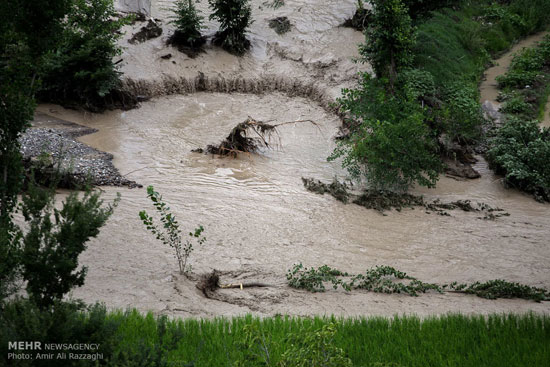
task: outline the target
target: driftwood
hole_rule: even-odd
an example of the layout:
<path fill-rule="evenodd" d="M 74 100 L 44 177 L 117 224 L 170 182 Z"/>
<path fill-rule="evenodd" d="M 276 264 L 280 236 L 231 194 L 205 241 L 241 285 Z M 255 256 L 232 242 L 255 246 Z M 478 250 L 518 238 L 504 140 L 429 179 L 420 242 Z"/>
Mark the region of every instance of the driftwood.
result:
<path fill-rule="evenodd" d="M 269 148 L 280 145 L 280 138 L 277 131 L 278 127 L 285 125 L 303 122 L 309 122 L 317 126 L 315 122 L 311 120 L 301 120 L 284 122 L 277 124 L 271 124 L 253 119 L 249 115 L 248 119 L 240 123 L 232 129 L 229 135 L 218 145 L 208 145 L 206 148 L 206 153 L 215 154 L 225 156 L 229 155 L 235 157 L 240 153 L 255 153 L 260 147 Z M 204 149 L 197 149 L 193 152 L 204 152 Z M 273 140 L 274 135 L 278 139 L 274 144 Z"/>
<path fill-rule="evenodd" d="M 205 297 L 211 298 L 211 293 L 215 292 L 218 288 L 225 289 L 235 289 L 239 288 L 241 289 L 253 287 L 269 287 L 270 285 L 265 283 L 257 282 L 253 282 L 232 284 L 220 285 L 219 271 L 213 270 L 211 273 L 203 274 L 200 278 L 196 286 L 199 290 L 201 290 Z"/>

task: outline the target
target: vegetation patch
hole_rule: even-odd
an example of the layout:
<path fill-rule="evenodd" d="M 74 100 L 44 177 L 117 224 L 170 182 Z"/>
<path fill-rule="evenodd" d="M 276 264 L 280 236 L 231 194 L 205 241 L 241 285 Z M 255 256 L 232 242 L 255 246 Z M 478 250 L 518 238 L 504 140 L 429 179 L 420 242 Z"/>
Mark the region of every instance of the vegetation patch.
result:
<path fill-rule="evenodd" d="M 131 20 L 124 18 L 118 19 L 111 0 L 78 0 L 70 2 L 63 20 L 59 20 L 61 24 L 61 31 L 54 37 L 52 49 L 44 55 L 39 72 L 42 80 L 38 95 L 41 100 L 69 106 L 83 107 L 87 109 L 100 112 L 106 108 L 132 108 L 137 104 L 137 100 L 122 92 L 117 91 L 120 87 L 120 73 L 118 69 L 118 62 L 113 59 L 121 53 L 121 49 L 116 42 L 121 37 L 120 28 Z"/>
<path fill-rule="evenodd" d="M 476 282 L 470 285 L 453 283 L 448 286 L 448 288 L 457 292 L 462 292 L 468 294 L 473 294 L 479 297 L 488 299 L 507 298 L 518 298 L 532 300 L 537 302 L 550 300 L 550 292 L 546 289 L 528 286 L 518 283 L 509 282 L 504 280 L 497 279 L 481 283 L 482 282 Z"/>
<path fill-rule="evenodd" d="M 306 268 L 300 263 L 286 273 L 289 286 L 299 289 L 305 289 L 311 292 L 325 292 L 325 283 L 331 283 L 334 289 L 341 287 L 347 291 L 354 289 L 362 289 L 379 293 L 404 293 L 412 296 L 416 296 L 420 293 L 424 293 L 430 289 L 436 290 L 441 293 L 442 289 L 438 286 L 434 284 L 424 283 L 415 278 L 409 276 L 405 273 L 398 271 L 394 268 L 387 266 L 379 266 L 369 269 L 363 274 L 352 275 L 346 272 L 331 268 L 325 264 L 317 269 L 313 268 L 310 269 Z"/>
<path fill-rule="evenodd" d="M 213 44 L 220 46 L 227 51 L 238 56 L 242 55 L 250 48 L 250 42 L 246 37 L 245 32 L 252 23 L 251 14 L 251 7 L 248 0 L 208 0 L 210 6 L 213 11 L 209 18 L 220 22 L 220 28 L 214 37 Z"/>
<path fill-rule="evenodd" d="M 492 280 L 484 283 L 476 282 L 470 285 L 453 283 L 440 285 L 433 283 L 425 283 L 389 266 L 379 266 L 366 270 L 365 273 L 353 275 L 325 265 L 318 268 L 305 268 L 300 262 L 287 272 L 287 280 L 290 287 L 307 290 L 311 292 L 325 292 L 325 283 L 330 283 L 334 289 L 342 288 L 347 291 L 361 289 L 377 293 L 398 294 L 402 293 L 412 296 L 417 296 L 430 290 L 442 293 L 446 290 L 468 294 L 472 294 L 486 299 L 509 298 L 519 298 L 538 302 L 545 301 L 550 301 L 550 292 L 544 289 L 501 280 Z"/>

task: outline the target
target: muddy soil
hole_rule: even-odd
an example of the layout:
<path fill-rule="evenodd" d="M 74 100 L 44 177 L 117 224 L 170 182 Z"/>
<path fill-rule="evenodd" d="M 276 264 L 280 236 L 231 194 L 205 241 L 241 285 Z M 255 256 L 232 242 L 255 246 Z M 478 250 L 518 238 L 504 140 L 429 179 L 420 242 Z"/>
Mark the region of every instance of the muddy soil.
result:
<path fill-rule="evenodd" d="M 161 192 L 185 230 L 202 223 L 208 241 L 194 252 L 190 261 L 196 274 L 220 270 L 220 283 L 261 282 L 272 287 L 216 290 L 216 298 L 206 299 L 193 281 L 179 275 L 171 249 L 156 241 L 139 220 L 138 211 L 151 208 L 145 190 L 104 187 L 106 199 L 123 194 L 118 209 L 80 260 L 89 267 L 86 284 L 71 295 L 89 302 L 101 301 L 113 308 L 135 307 L 141 310 L 173 316 L 210 317 L 240 315 L 251 312 L 260 315 L 389 315 L 407 313 L 428 315 L 452 312 L 475 313 L 536 311 L 550 313 L 550 304 L 515 300 L 489 300 L 457 294 L 428 294 L 417 297 L 340 291 L 312 294 L 286 287 L 285 272 L 298 262 L 315 267 L 325 264 L 351 272 L 359 272 L 378 264 L 390 265 L 426 282 L 469 282 L 501 278 L 550 289 L 549 205 L 541 204 L 516 191 L 505 189 L 480 157 L 474 167 L 483 177 L 473 181 L 459 181 L 442 176 L 436 189 L 417 189 L 412 193 L 447 202 L 467 199 L 502 208 L 511 214 L 496 221 L 481 221 L 475 213 L 457 212 L 451 217 L 429 215 L 419 210 L 388 211 L 386 216 L 356 205 L 346 205 L 327 195 L 316 195 L 305 190 L 300 177 L 314 177 L 326 182 L 347 176 L 338 162 L 326 162 L 326 157 L 332 152 L 341 122 L 329 105 L 343 87 L 354 85 L 357 71 L 369 67 L 352 63 L 363 35 L 351 29 L 338 26 L 355 12 L 355 0 L 289 0 L 278 10 L 267 8 L 258 0 L 252 2 L 255 21 L 250 32 L 252 51 L 240 60 L 212 46 L 194 60 L 165 45 L 164 36 L 128 47 L 123 55 L 127 86 L 153 98 L 136 110 L 87 114 L 42 104 L 38 110 L 99 130 L 79 140 L 114 155 L 114 165 L 126 176 Z M 311 119 L 317 124 L 297 124 L 280 127 L 281 147 L 277 150 L 262 150 L 257 154 L 243 154 L 233 158 L 192 153 L 191 150 L 221 141 L 234 126 L 250 115 L 259 120 L 276 122 Z M 289 32 L 279 37 L 267 24 L 269 19 L 286 15 L 294 25 Z M 167 0 L 153 4 L 153 16 L 165 20 Z M 207 23 L 209 33 L 215 33 L 215 24 Z M 160 58 L 168 53 L 174 56 L 168 60 Z"/>

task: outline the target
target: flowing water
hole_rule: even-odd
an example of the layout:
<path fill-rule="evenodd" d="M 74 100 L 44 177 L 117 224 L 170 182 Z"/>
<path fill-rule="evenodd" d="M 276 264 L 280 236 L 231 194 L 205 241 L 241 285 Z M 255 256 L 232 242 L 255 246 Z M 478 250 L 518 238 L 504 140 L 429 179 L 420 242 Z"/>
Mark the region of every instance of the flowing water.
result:
<path fill-rule="evenodd" d="M 488 170 L 483 160 L 475 167 L 483 175 L 480 179 L 464 182 L 441 176 L 436 190 L 418 189 L 416 193 L 446 201 L 469 199 L 504 208 L 511 215 L 492 221 L 479 219 L 476 213 L 451 212 L 451 218 L 428 213 L 419 209 L 382 214 L 352 204 L 346 205 L 328 196 L 321 196 L 304 190 L 301 177 L 311 177 L 329 182 L 333 177 L 346 178 L 339 162 L 328 163 L 326 159 L 335 146 L 334 138 L 341 123 L 339 118 L 311 99 L 287 95 L 276 92 L 257 94 L 198 93 L 155 97 L 136 110 L 89 114 L 66 110 L 54 105 L 40 105 L 40 111 L 98 129 L 97 133 L 80 138 L 83 142 L 114 155 L 114 164 L 127 177 L 162 193 L 185 232 L 202 223 L 208 242 L 196 248 L 191 259 L 195 274 L 217 269 L 222 271 L 222 282 L 260 281 L 272 284 L 270 288 L 218 291 L 218 300 L 206 299 L 191 281 L 177 274 L 177 265 L 170 249 L 154 239 L 137 217 L 140 210 L 153 211 L 144 189 L 103 187 L 105 200 L 112 199 L 120 191 L 122 200 L 114 215 L 80 259 L 90 268 L 85 285 L 72 294 L 88 302 L 103 301 L 110 307 L 135 307 L 169 315 L 198 316 L 236 315 L 252 311 L 264 315 L 283 313 L 299 315 L 324 314 L 352 315 L 410 313 L 425 315 L 450 312 L 550 311 L 550 304 L 513 300 L 490 301 L 474 297 L 452 294 L 430 294 L 419 297 L 336 291 L 316 295 L 290 289 L 285 284 L 285 272 L 295 263 L 302 262 L 307 266 L 331 265 L 350 272 L 359 272 L 378 264 L 390 265 L 428 282 L 467 282 L 500 278 L 550 288 L 550 208 L 516 191 L 504 189 L 499 179 Z M 272 123 L 310 119 L 316 123 L 302 122 L 281 127 L 274 141 L 281 143 L 275 149 L 233 158 L 222 158 L 190 152 L 195 148 L 218 142 L 248 116 Z M 333 1 L 318 7 L 311 1 L 289 1 L 295 8 L 299 2 L 315 21 L 313 28 L 341 35 L 351 30 L 334 27 L 343 15 L 322 20 L 339 2 Z M 220 62 L 210 50 L 196 65 L 203 63 L 205 70 Z M 266 65 L 257 55 L 247 61 L 261 69 Z M 302 60 L 284 66 L 295 71 L 304 67 Z M 326 72 L 341 70 L 344 60 L 336 61 Z M 145 51 L 129 50 L 125 53 L 131 58 Z M 355 47 L 354 38 L 345 47 Z M 161 66 L 153 65 L 142 74 Z M 134 65 L 133 76 L 140 73 Z M 306 44 L 304 54 L 311 52 Z"/>

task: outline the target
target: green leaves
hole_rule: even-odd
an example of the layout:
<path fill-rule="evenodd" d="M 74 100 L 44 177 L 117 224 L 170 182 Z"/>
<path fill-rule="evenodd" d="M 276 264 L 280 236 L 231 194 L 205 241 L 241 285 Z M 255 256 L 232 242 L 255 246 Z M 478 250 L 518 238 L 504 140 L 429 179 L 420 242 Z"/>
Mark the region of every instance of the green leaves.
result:
<path fill-rule="evenodd" d="M 114 57 L 122 52 L 116 42 L 120 37 L 119 29 L 129 21 L 124 18 L 118 19 L 111 0 L 75 0 L 70 8 L 62 25 L 64 30 L 56 36 L 56 45 L 45 55 L 41 74 L 43 81 L 40 93 L 41 98 L 56 102 L 81 104 L 90 109 L 100 109 L 104 103 L 103 98 L 118 86 L 120 73 L 113 61 Z"/>
<path fill-rule="evenodd" d="M 341 142 L 329 160 L 344 156 L 343 165 L 355 177 L 363 176 L 372 188 L 404 191 L 414 184 L 430 187 L 434 187 L 442 166 L 437 153 L 437 146 L 432 132 L 424 121 L 426 118 L 425 111 L 417 101 L 400 93 L 394 96 L 387 92 L 383 86 L 384 82 L 366 76 L 358 90 L 343 90 L 343 97 L 338 101 L 342 108 L 350 113 L 352 124 L 356 126 L 349 139 Z M 414 87 L 410 86 L 406 92 L 412 96 Z"/>
<path fill-rule="evenodd" d="M 361 289 L 372 292 L 389 294 L 400 293 L 417 296 L 430 290 L 442 293 L 447 289 L 458 292 L 475 295 L 479 297 L 490 299 L 505 298 L 519 298 L 533 300 L 537 302 L 550 300 L 550 292 L 544 289 L 498 279 L 485 282 L 476 282 L 471 285 L 454 283 L 441 285 L 433 283 L 425 283 L 389 266 L 377 266 L 367 270 L 363 273 L 354 275 L 324 265 L 318 268 L 305 269 L 300 262 L 287 272 L 288 285 L 293 288 L 304 289 L 313 292 L 322 292 L 326 291 L 324 283 L 332 283 L 334 290 L 340 286 L 345 290 Z"/>
<path fill-rule="evenodd" d="M 520 189 L 531 194 L 539 201 L 550 201 L 550 167 L 548 163 L 550 159 L 550 129 L 546 128 L 541 131 L 538 125 L 538 121 L 524 121 L 510 117 L 502 128 L 501 127 L 492 143 L 492 147 L 488 152 L 488 159 L 491 166 L 499 173 L 505 175 L 505 181 L 507 185 Z"/>
<path fill-rule="evenodd" d="M 360 51 L 362 55 L 373 67 L 377 77 L 382 78 L 386 77 L 389 78 L 389 88 L 392 93 L 397 76 L 398 71 L 402 68 L 411 65 L 413 58 L 412 49 L 416 42 L 415 29 L 412 25 L 412 21 L 409 15 L 407 6 L 400 0 L 377 0 L 372 2 L 372 19 L 366 31 L 366 39 L 365 44 L 361 46 Z"/>
<path fill-rule="evenodd" d="M 139 212 L 139 217 L 148 230 L 154 235 L 156 239 L 160 241 L 165 245 L 172 247 L 175 251 L 175 255 L 177 259 L 180 273 L 185 274 L 191 271 L 191 266 L 187 264 L 189 257 L 194 248 L 194 241 L 197 245 L 201 245 L 206 241 L 206 237 L 200 237 L 204 230 L 204 226 L 200 225 L 194 231 L 189 233 L 190 240 L 183 241 L 181 235 L 182 231 L 179 228 L 179 224 L 167 205 L 163 200 L 161 195 L 155 191 L 153 186 L 147 186 L 147 194 L 153 205 L 156 210 L 162 224 L 160 227 L 155 224 L 153 217 L 143 210 Z"/>
<path fill-rule="evenodd" d="M 550 292 L 546 289 L 529 286 L 514 282 L 510 282 L 498 279 L 482 283 L 478 282 L 469 285 L 453 283 L 449 285 L 449 289 L 459 291 L 468 294 L 473 294 L 479 297 L 488 299 L 507 298 L 518 298 L 537 301 L 535 302 L 550 301 Z"/>

